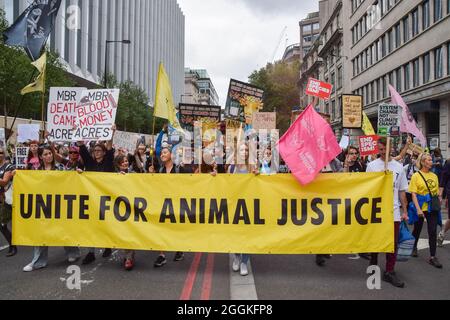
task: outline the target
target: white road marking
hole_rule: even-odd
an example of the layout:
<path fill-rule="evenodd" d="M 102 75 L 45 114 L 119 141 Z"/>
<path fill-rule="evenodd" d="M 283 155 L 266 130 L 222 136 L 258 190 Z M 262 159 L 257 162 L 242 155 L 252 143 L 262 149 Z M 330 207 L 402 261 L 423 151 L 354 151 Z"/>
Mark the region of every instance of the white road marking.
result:
<path fill-rule="evenodd" d="M 232 267 L 232 263 L 234 258 L 234 254 L 230 254 L 230 262 L 229 266 L 230 274 L 230 292 L 232 301 L 241 300 L 258 300 L 255 282 L 252 270 L 250 260 L 248 263 L 248 268 L 249 274 L 246 276 L 241 276 L 239 272 L 233 272 Z"/>

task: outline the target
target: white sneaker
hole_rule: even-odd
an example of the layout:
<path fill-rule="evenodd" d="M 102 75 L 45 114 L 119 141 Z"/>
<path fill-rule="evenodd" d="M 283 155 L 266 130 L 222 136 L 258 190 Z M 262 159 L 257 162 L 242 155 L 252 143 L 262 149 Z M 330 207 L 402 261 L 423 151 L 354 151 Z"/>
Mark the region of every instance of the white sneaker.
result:
<path fill-rule="evenodd" d="M 443 247 L 443 244 L 445 239 L 445 235 L 442 230 L 438 235 L 437 240 L 438 247 Z"/>
<path fill-rule="evenodd" d="M 247 276 L 249 274 L 247 264 L 243 263 L 241 263 L 240 266 L 240 275 L 243 276 Z"/>
<path fill-rule="evenodd" d="M 34 269 L 32 264 L 30 264 L 28 265 L 23 268 L 23 272 L 32 272 Z"/>
<path fill-rule="evenodd" d="M 79 258 L 74 257 L 70 257 L 69 259 L 68 257 L 68 263 L 76 263 L 74 262 L 78 261 Z"/>
<path fill-rule="evenodd" d="M 240 269 L 240 260 L 238 256 L 234 255 L 234 257 L 232 265 L 232 269 L 234 272 L 238 272 Z"/>

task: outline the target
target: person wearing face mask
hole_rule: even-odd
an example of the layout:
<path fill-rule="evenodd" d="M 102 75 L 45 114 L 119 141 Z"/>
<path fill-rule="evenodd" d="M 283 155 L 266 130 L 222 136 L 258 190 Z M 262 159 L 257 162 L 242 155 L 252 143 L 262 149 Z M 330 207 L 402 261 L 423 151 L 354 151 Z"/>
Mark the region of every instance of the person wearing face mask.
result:
<path fill-rule="evenodd" d="M 8 242 L 9 248 L 8 252 L 6 256 L 11 257 L 17 254 L 17 247 L 12 245 L 12 234 L 8 227 L 8 223 L 10 223 L 12 219 L 12 206 L 7 203 L 6 199 L 5 194 L 8 189 L 12 187 L 12 183 L 13 175 L 15 169 L 14 166 L 6 162 L 5 157 L 5 150 L 2 148 L 0 148 L 0 231 Z"/>

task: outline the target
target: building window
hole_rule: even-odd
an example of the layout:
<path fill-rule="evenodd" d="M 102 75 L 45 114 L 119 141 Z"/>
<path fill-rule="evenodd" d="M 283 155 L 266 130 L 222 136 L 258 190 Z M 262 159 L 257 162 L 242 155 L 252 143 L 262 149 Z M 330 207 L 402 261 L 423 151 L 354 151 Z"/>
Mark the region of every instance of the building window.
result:
<path fill-rule="evenodd" d="M 371 99 L 370 101 L 371 103 L 375 102 L 375 82 L 373 82 L 370 84 L 371 92 L 371 96 L 370 94 Z"/>
<path fill-rule="evenodd" d="M 413 63 L 413 86 L 414 88 L 419 86 L 420 85 L 419 72 L 419 59 L 415 59 Z"/>
<path fill-rule="evenodd" d="M 417 35 L 419 32 L 419 16 L 418 9 L 415 9 L 412 13 L 412 35 L 413 37 Z"/>
<path fill-rule="evenodd" d="M 387 53 L 386 52 L 386 43 L 384 35 L 383 38 L 382 36 L 380 40 L 381 42 L 381 46 L 382 58 L 384 58 L 385 57 Z"/>
<path fill-rule="evenodd" d="M 407 17 L 403 19 L 403 29 L 404 39 L 404 43 L 406 43 L 409 39 L 409 17 Z"/>
<path fill-rule="evenodd" d="M 382 78 L 382 85 L 383 99 L 387 97 L 387 89 L 386 78 L 384 75 Z"/>
<path fill-rule="evenodd" d="M 434 22 L 436 22 L 442 19 L 442 0 L 434 0 Z"/>
<path fill-rule="evenodd" d="M 308 25 L 304 25 L 303 28 L 303 32 L 306 33 L 310 33 L 311 31 L 311 26 L 309 23 Z"/>
<path fill-rule="evenodd" d="M 379 80 L 375 80 L 373 83 L 373 87 L 377 86 L 377 88 L 375 90 L 376 100 L 374 101 L 379 101 L 380 99 L 380 89 Z"/>
<path fill-rule="evenodd" d="M 450 43 L 448 43 L 447 46 L 447 75 L 450 75 Z"/>
<path fill-rule="evenodd" d="M 320 27 L 319 23 L 314 23 L 313 26 L 313 30 L 315 31 L 320 29 Z"/>
<path fill-rule="evenodd" d="M 401 68 L 398 68 L 396 71 L 396 88 L 398 92 L 401 92 L 402 90 L 402 85 L 401 72 Z"/>
<path fill-rule="evenodd" d="M 410 67 L 409 63 L 404 66 L 404 85 L 405 91 L 410 89 Z"/>
<path fill-rule="evenodd" d="M 331 114 L 332 120 L 334 120 L 336 119 L 336 111 L 335 104 L 335 100 L 332 100 L 332 108 L 331 106 L 332 110 L 331 109 L 332 116 Z"/>
<path fill-rule="evenodd" d="M 443 74 L 443 53 L 442 48 L 437 48 L 434 53 L 435 55 L 435 79 L 439 79 L 442 78 Z"/>
<path fill-rule="evenodd" d="M 430 5 L 429 0 L 427 0 L 423 2 L 422 7 L 423 18 L 422 16 L 423 27 L 422 30 L 423 30 L 427 29 L 430 25 Z"/>
<path fill-rule="evenodd" d="M 333 73 L 335 72 L 331 73 L 331 85 L 333 86 L 332 91 L 333 93 L 335 90 L 335 73 Z"/>
<path fill-rule="evenodd" d="M 340 66 L 337 71 L 337 88 L 340 89 L 342 88 L 342 66 Z"/>
<path fill-rule="evenodd" d="M 428 53 L 423 56 L 423 82 L 424 84 L 429 82 L 430 78 L 430 54 Z"/>
<path fill-rule="evenodd" d="M 394 49 L 394 31 L 392 28 L 388 33 L 388 53 L 391 53 Z"/>
<path fill-rule="evenodd" d="M 400 47 L 401 43 L 401 32 L 400 23 L 396 25 L 394 29 L 395 29 L 395 48 L 396 48 Z"/>
<path fill-rule="evenodd" d="M 450 14 L 450 0 L 447 0 L 447 14 Z"/>

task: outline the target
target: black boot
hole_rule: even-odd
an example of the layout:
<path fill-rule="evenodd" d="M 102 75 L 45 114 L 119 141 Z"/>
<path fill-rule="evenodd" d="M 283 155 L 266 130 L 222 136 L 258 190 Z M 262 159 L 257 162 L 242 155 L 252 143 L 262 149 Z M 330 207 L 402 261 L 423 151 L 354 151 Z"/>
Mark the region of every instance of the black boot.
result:
<path fill-rule="evenodd" d="M 12 257 L 16 255 L 17 253 L 17 248 L 16 246 L 12 246 L 12 244 L 9 248 L 8 253 L 7 252 L 6 257 Z"/>

